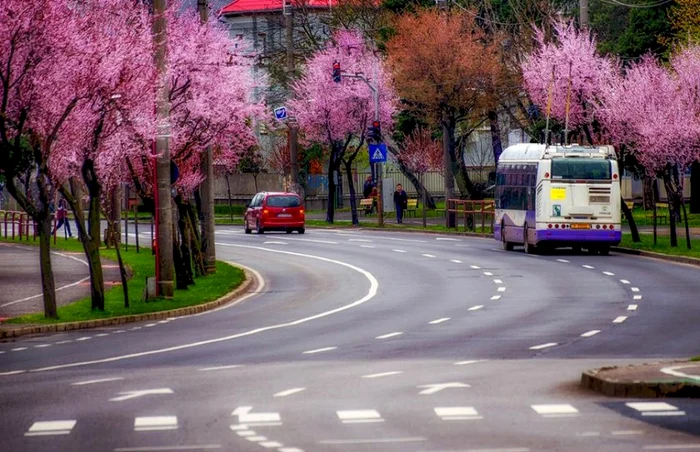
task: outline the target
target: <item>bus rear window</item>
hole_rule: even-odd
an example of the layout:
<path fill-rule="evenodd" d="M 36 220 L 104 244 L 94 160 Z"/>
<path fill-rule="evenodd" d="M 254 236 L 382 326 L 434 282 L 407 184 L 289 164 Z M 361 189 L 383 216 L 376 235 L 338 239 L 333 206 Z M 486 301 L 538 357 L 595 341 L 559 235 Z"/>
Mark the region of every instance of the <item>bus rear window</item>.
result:
<path fill-rule="evenodd" d="M 611 180 L 611 163 L 607 160 L 578 159 L 570 158 L 560 158 L 558 159 L 552 159 L 552 179 L 574 180 L 578 179 L 583 180 Z"/>
<path fill-rule="evenodd" d="M 270 196 L 267 200 L 267 207 L 300 207 L 300 199 L 295 196 Z"/>

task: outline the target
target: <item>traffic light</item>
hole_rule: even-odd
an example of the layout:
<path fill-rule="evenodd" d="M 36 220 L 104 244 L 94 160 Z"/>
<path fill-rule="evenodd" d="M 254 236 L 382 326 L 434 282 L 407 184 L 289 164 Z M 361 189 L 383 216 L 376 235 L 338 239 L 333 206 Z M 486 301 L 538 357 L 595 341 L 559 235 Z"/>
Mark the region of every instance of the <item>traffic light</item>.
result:
<path fill-rule="evenodd" d="M 373 121 L 371 125 L 368 130 L 368 141 L 372 141 L 375 143 L 380 143 L 381 141 L 381 126 L 379 121 Z"/>
<path fill-rule="evenodd" d="M 336 84 L 341 82 L 341 67 L 339 62 L 337 61 L 336 60 L 333 64 L 333 69 L 332 74 L 333 80 Z"/>

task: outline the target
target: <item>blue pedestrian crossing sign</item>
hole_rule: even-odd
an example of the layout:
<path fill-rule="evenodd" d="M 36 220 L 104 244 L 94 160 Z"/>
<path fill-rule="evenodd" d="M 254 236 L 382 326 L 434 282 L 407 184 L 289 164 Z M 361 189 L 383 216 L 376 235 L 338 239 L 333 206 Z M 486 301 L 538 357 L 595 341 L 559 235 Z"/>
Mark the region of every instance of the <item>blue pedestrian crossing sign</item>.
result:
<path fill-rule="evenodd" d="M 282 106 L 284 107 L 279 107 L 274 109 L 275 118 L 278 120 L 285 120 L 287 117 L 287 112 L 286 107 Z"/>
<path fill-rule="evenodd" d="M 369 157 L 370 163 L 383 163 L 387 161 L 387 149 L 385 143 L 381 143 L 377 144 L 369 144 Z"/>

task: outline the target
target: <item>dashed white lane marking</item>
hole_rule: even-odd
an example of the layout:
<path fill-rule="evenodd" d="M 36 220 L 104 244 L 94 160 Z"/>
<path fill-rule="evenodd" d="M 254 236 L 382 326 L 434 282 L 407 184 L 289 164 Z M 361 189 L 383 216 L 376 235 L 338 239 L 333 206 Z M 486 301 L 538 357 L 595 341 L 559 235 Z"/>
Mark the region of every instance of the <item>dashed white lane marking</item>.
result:
<path fill-rule="evenodd" d="M 321 348 L 312 350 L 304 351 L 303 354 L 314 354 L 323 352 L 328 351 L 335 350 L 338 348 L 336 347 L 323 347 L 325 348 Z"/>
<path fill-rule="evenodd" d="M 361 245 L 361 248 L 377 248 L 373 245 Z"/>
<path fill-rule="evenodd" d="M 602 273 L 608 276 L 614 276 L 615 274 L 611 272 L 606 271 L 602 272 Z"/>
<path fill-rule="evenodd" d="M 538 350 L 547 348 L 552 347 L 558 345 L 558 343 L 546 343 L 544 344 L 536 345 L 529 348 L 531 350 Z"/>
<path fill-rule="evenodd" d="M 556 259 L 556 261 L 563 263 L 568 263 L 571 261 L 564 259 Z"/>
<path fill-rule="evenodd" d="M 283 444 L 276 441 L 263 441 L 259 443 L 259 445 L 265 448 L 278 448 L 283 446 Z"/>
<path fill-rule="evenodd" d="M 364 239 L 348 239 L 349 242 L 361 242 L 370 243 L 374 242 L 372 240 Z"/>
<path fill-rule="evenodd" d="M 133 399 L 149 395 L 155 395 L 174 394 L 173 390 L 169 388 L 156 388 L 158 389 L 140 390 L 127 391 L 119 392 L 119 397 L 110 398 L 109 401 L 115 402 L 119 402 Z"/>
<path fill-rule="evenodd" d="M 503 281 L 499 279 L 495 279 L 492 281 L 496 284 L 503 284 Z"/>
<path fill-rule="evenodd" d="M 613 320 L 613 323 L 623 323 L 627 318 L 627 316 L 619 316 Z"/>
<path fill-rule="evenodd" d="M 181 451 L 189 451 L 210 450 L 221 449 L 223 445 L 215 444 L 204 444 L 200 445 L 190 445 L 168 446 L 154 446 L 132 447 L 115 448 L 113 452 L 158 452 Z"/>
<path fill-rule="evenodd" d="M 359 439 L 334 439 L 317 441 L 319 445 L 341 445 L 364 444 L 382 444 L 397 443 L 420 442 L 427 441 L 427 439 L 423 437 L 406 437 L 402 438 L 381 438 Z M 280 452 L 297 452 L 295 451 L 282 451 L 280 448 Z"/>
<path fill-rule="evenodd" d="M 23 351 L 28 349 L 28 347 L 17 347 L 19 348 L 14 348 L 10 350 L 12 352 L 16 352 Z"/>
<path fill-rule="evenodd" d="M 293 238 L 285 238 L 285 240 L 290 241 L 299 241 L 315 243 L 330 244 L 337 244 L 340 242 L 332 241 L 315 239 L 311 239 Z"/>
<path fill-rule="evenodd" d="M 99 333 L 101 334 L 97 334 L 96 337 L 104 337 L 109 336 L 109 333 Z"/>
<path fill-rule="evenodd" d="M 385 339 L 402 335 L 404 333 L 402 332 L 393 332 L 391 333 L 390 333 L 382 335 L 376 337 L 376 339 Z"/>
<path fill-rule="evenodd" d="M 437 256 L 430 254 L 422 254 L 423 257 L 434 258 Z"/>
<path fill-rule="evenodd" d="M 54 344 L 59 345 L 74 342 L 71 340 L 64 340 L 62 341 L 57 342 Z"/>
<path fill-rule="evenodd" d="M 305 391 L 306 388 L 300 387 L 302 388 L 295 388 L 279 392 L 273 395 L 273 397 L 286 397 L 300 392 Z"/>
<path fill-rule="evenodd" d="M 295 326 L 306 323 L 357 307 L 374 298 L 378 290 L 379 284 L 376 278 L 369 272 L 361 268 L 345 262 L 319 256 L 254 246 L 223 243 L 215 243 L 219 246 L 261 250 L 274 253 L 292 255 L 309 258 L 342 266 L 358 272 L 368 279 L 370 286 L 366 295 L 358 300 L 334 309 L 285 323 L 271 325 L 231 335 L 192 343 L 188 343 L 171 347 L 88 361 L 70 363 L 40 368 L 32 369 L 31 372 L 40 372 L 120 361 L 130 359 L 159 354 L 216 343 L 234 340 L 238 338 L 249 336 L 272 330 Z M 239 303 L 248 297 L 244 297 L 238 300 Z M 212 310 L 206 312 L 216 312 Z"/>
<path fill-rule="evenodd" d="M 450 259 L 450 262 L 458 264 L 460 264 L 463 262 L 460 260 L 454 259 Z"/>
<path fill-rule="evenodd" d="M 280 241 L 266 241 L 262 243 L 265 244 L 272 244 L 287 245 L 288 243 Z"/>
<path fill-rule="evenodd" d="M 506 291 L 506 287 L 498 287 L 497 290 L 499 292 L 504 292 Z"/>
<path fill-rule="evenodd" d="M 501 297 L 501 295 L 495 295 L 490 298 L 492 300 L 499 300 Z"/>
<path fill-rule="evenodd" d="M 242 437 L 252 436 L 256 436 L 256 435 L 255 431 L 249 430 L 241 430 L 236 432 L 237 434 L 238 435 Z M 235 427 L 233 426 L 232 426 L 230 427 Z"/>
<path fill-rule="evenodd" d="M 219 366 L 207 367 L 198 369 L 198 371 L 203 371 L 201 372 L 210 371 L 215 371 L 231 369 L 238 368 L 242 366 L 243 365 L 223 365 Z"/>
<path fill-rule="evenodd" d="M 117 381 L 125 379 L 122 377 L 114 377 L 112 378 L 107 378 L 90 380 L 72 383 L 71 385 L 73 386 L 77 386 L 95 384 L 99 383 Z"/>
<path fill-rule="evenodd" d="M 636 311 L 638 307 L 638 305 L 636 304 L 630 304 L 627 309 L 629 311 Z"/>
<path fill-rule="evenodd" d="M 83 337 L 76 339 L 76 342 L 81 341 L 91 340 L 93 338 L 90 336 L 86 336 L 88 337 Z"/>
<path fill-rule="evenodd" d="M 483 272 L 484 275 L 489 276 L 493 276 L 493 273 L 491 272 Z"/>
<path fill-rule="evenodd" d="M 601 435 L 600 432 L 583 432 L 581 433 L 577 433 L 577 436 L 582 437 L 598 437 Z"/>
<path fill-rule="evenodd" d="M 408 252 L 406 250 L 398 249 L 393 249 L 392 251 L 399 253 L 404 253 Z"/>
<path fill-rule="evenodd" d="M 0 354 L 4 354 L 7 352 L 3 351 L 0 351 Z"/>
<path fill-rule="evenodd" d="M 439 324 L 447 321 L 451 319 L 448 317 L 443 317 L 445 318 L 440 318 L 429 322 L 429 324 L 430 324 L 434 325 Z"/>
<path fill-rule="evenodd" d="M 388 372 L 387 372 L 372 374 L 362 376 L 362 378 L 369 379 L 379 378 L 396 375 L 404 373 L 401 371 L 390 371 Z"/>
<path fill-rule="evenodd" d="M 470 265 L 470 268 L 475 269 L 479 269 L 482 268 L 476 265 Z"/>
<path fill-rule="evenodd" d="M 582 265 L 583 268 L 589 269 L 593 269 L 596 267 L 589 265 Z"/>
<path fill-rule="evenodd" d="M 473 420 L 484 419 L 478 413 L 474 407 L 435 407 L 434 410 L 435 414 L 443 420 Z"/>
<path fill-rule="evenodd" d="M 626 285 L 630 284 L 630 281 L 623 279 L 618 280 L 623 284 L 627 284 Z"/>
<path fill-rule="evenodd" d="M 632 287 L 631 290 L 633 292 L 638 292 L 641 290 L 637 287 Z"/>
<path fill-rule="evenodd" d="M 35 422 L 23 436 L 35 436 L 58 435 L 68 435 L 76 424 L 77 420 L 61 420 L 59 421 L 47 421 Z"/>
<path fill-rule="evenodd" d="M 681 444 L 659 445 L 648 445 L 643 447 L 644 450 L 700 450 L 700 442 L 695 444 Z"/>
<path fill-rule="evenodd" d="M 282 447 L 278 449 L 278 452 L 304 452 L 304 450 L 294 447 Z"/>
<path fill-rule="evenodd" d="M 463 361 L 455 362 L 454 365 L 459 365 L 457 366 L 473 364 L 478 363 L 485 362 L 488 360 L 465 360 L 467 361 Z"/>
<path fill-rule="evenodd" d="M 481 305 L 477 305 L 469 308 L 468 311 L 475 311 L 483 308 L 485 306 Z"/>
<path fill-rule="evenodd" d="M 144 325 L 144 327 L 149 328 L 156 326 L 157 326 L 157 323 L 150 323 L 152 324 L 148 324 Z"/>
<path fill-rule="evenodd" d="M 531 408 L 537 413 L 545 417 L 552 417 L 573 416 L 578 414 L 578 410 L 571 405 L 567 404 L 544 404 L 542 405 L 531 405 Z"/>
<path fill-rule="evenodd" d="M 642 295 L 634 295 L 633 298 L 633 300 L 640 300 L 642 299 Z"/>
<path fill-rule="evenodd" d="M 139 326 L 138 327 L 134 327 L 130 329 L 132 330 L 139 330 L 143 328 Z"/>
<path fill-rule="evenodd" d="M 267 441 L 267 437 L 263 436 L 251 436 L 246 438 L 248 441 L 255 442 Z"/>
<path fill-rule="evenodd" d="M 601 332 L 601 330 L 592 330 L 581 334 L 581 337 L 590 337 L 595 335 Z"/>
<path fill-rule="evenodd" d="M 458 242 L 462 239 L 450 238 L 439 237 L 435 239 L 438 241 L 454 241 Z"/>
<path fill-rule="evenodd" d="M 384 422 L 379 412 L 375 410 L 340 410 L 335 412 L 339 419 L 344 423 L 352 423 L 375 422 Z"/>
<path fill-rule="evenodd" d="M 644 430 L 620 430 L 616 431 L 611 431 L 611 434 L 615 436 L 635 435 L 639 435 L 644 434 Z"/>
<path fill-rule="evenodd" d="M 147 417 L 136 417 L 134 423 L 134 430 L 137 431 L 170 430 L 174 430 L 178 428 L 177 416 L 149 416 Z"/>
<path fill-rule="evenodd" d="M 117 330 L 116 332 L 115 330 L 113 334 L 119 334 L 124 333 L 127 331 L 125 330 Z"/>

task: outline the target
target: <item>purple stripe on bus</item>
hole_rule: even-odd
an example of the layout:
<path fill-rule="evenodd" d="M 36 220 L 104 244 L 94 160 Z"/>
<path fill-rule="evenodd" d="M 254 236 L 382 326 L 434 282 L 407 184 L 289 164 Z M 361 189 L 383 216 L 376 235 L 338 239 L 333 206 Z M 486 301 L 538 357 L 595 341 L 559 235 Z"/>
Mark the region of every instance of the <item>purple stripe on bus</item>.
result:
<path fill-rule="evenodd" d="M 621 231 L 617 230 L 612 231 L 608 230 L 583 230 L 561 229 L 548 229 L 546 230 L 538 230 L 536 234 L 537 236 L 537 242 L 544 241 L 578 241 L 587 242 L 591 241 L 600 242 L 607 242 L 615 245 L 621 241 Z"/>

